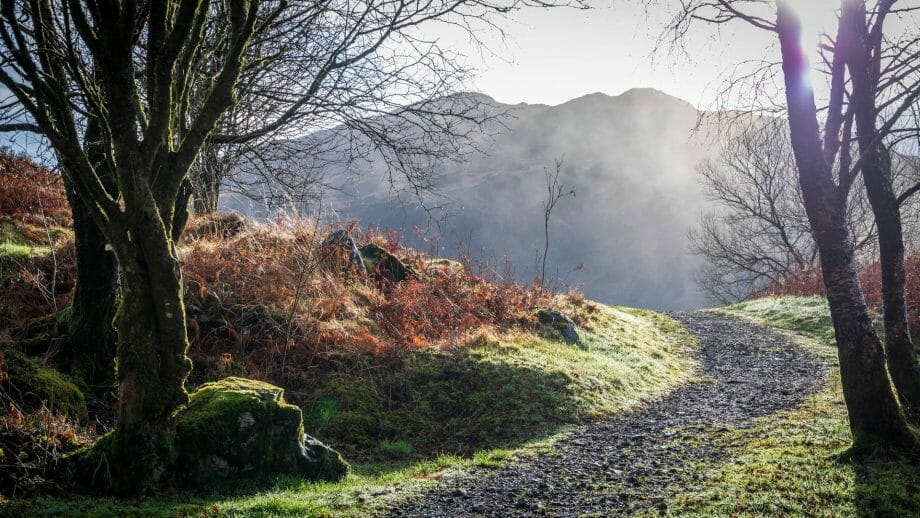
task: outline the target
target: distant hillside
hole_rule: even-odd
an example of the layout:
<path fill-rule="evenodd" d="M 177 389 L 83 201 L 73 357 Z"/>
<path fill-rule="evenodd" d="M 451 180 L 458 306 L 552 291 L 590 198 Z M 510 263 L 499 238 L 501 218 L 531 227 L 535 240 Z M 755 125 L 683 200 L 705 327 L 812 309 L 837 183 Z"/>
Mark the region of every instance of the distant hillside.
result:
<path fill-rule="evenodd" d="M 428 228 L 427 243 L 413 243 L 447 256 L 457 253 L 458 242 L 475 257 L 497 260 L 507 257 L 515 267 L 515 278 L 526 281 L 533 278 L 536 253 L 542 249 L 542 202 L 545 196 L 544 168 L 552 167 L 554 158 L 564 156 L 563 181 L 577 191 L 577 198 L 562 200 L 553 214 L 549 276 L 565 277 L 570 284 L 581 286 L 587 296 L 604 302 L 661 309 L 700 307 L 707 302 L 693 280 L 700 260 L 687 253 L 686 233 L 706 203 L 695 174 L 695 166 L 713 147 L 706 132 L 693 133 L 700 114 L 691 104 L 651 89 L 634 89 L 615 97 L 594 93 L 557 106 L 533 105 L 504 105 L 482 96 L 497 112 L 508 111 L 502 132 L 483 150 L 462 163 L 440 166 L 435 185 L 444 198 L 435 201 L 444 208 L 434 214 L 447 216 L 441 227 L 429 227 L 430 215 L 415 204 L 399 205 L 396 199 L 413 202 L 414 197 L 392 190 L 379 163 L 350 164 L 347 173 L 330 169 L 326 181 L 345 186 L 342 192 L 330 193 L 323 205 L 343 219 L 357 219 L 361 224 L 406 229 L 410 238 L 414 227 Z M 227 206 L 252 213 L 252 205 L 227 197 Z"/>

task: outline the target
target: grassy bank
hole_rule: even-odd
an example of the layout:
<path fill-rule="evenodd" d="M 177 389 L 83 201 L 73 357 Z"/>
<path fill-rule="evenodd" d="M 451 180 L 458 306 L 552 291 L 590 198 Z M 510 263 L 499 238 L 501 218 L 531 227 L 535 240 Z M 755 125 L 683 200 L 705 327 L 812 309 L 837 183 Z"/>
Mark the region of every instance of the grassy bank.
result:
<path fill-rule="evenodd" d="M 139 502 L 74 496 L 39 497 L 59 486 L 41 467 L 60 456 L 60 441 L 88 443 L 112 425 L 112 396 L 87 392 L 91 425 L 85 426 L 23 407 L 0 415 L 0 432 L 12 437 L 0 449 L 0 468 L 13 467 L 0 490 L 0 515 L 123 516 L 276 515 L 295 516 L 363 515 L 384 502 L 407 494 L 455 469 L 497 465 L 540 444 L 568 425 L 627 409 L 661 395 L 691 376 L 693 339 L 674 321 L 655 312 L 603 306 L 573 294 L 558 294 L 498 276 L 488 265 L 429 257 L 405 245 L 399 233 L 330 226 L 296 217 L 260 224 L 229 213 L 192 220 L 180 245 L 193 370 L 188 387 L 229 376 L 253 378 L 284 387 L 286 400 L 303 408 L 305 431 L 342 452 L 355 471 L 337 485 L 279 478 L 236 492 L 211 495 L 165 494 Z M 28 354 L 46 369 L 66 369 L 67 342 L 54 325 L 32 325 L 58 321 L 61 309 L 68 306 L 74 284 L 73 246 L 63 191 L 50 172 L 21 168 L 0 170 L 0 381 L 7 370 L 2 358 Z M 328 236 L 346 229 L 359 245 L 388 254 L 386 270 L 367 262 L 357 269 L 345 250 L 326 244 Z M 537 307 L 557 309 L 575 321 L 582 341 L 567 344 L 555 328 L 539 323 Z M 398 280 L 386 273 L 401 269 L 408 273 Z M 39 182 L 46 191 L 33 192 Z"/>
<path fill-rule="evenodd" d="M 322 426 L 317 423 L 316 410 L 308 406 L 305 419 L 307 427 L 326 431 L 332 438 L 338 422 L 344 438 L 358 433 L 344 425 L 363 416 L 378 422 L 375 434 L 389 427 L 403 430 L 403 434 L 368 445 L 367 449 L 355 450 L 360 460 L 344 482 L 333 484 L 280 479 L 268 490 L 253 490 L 213 496 L 169 495 L 141 502 L 75 497 L 64 499 L 15 499 L 2 504 L 0 513 L 81 516 L 328 516 L 360 516 L 395 498 L 401 498 L 456 469 L 474 466 L 497 466 L 513 455 L 523 455 L 566 425 L 597 416 L 622 411 L 665 392 L 690 376 L 694 367 L 688 357 L 694 341 L 674 320 L 652 312 L 584 303 L 582 319 L 582 345 L 571 345 L 537 332 L 520 330 L 478 338 L 478 342 L 460 351 L 424 350 L 408 354 L 397 371 L 379 375 L 377 384 L 391 385 L 399 377 L 417 404 L 411 409 L 398 405 L 388 408 L 381 398 L 341 419 L 332 418 Z M 346 379 L 339 376 L 337 401 L 345 401 L 347 392 L 376 393 L 379 389 L 368 375 Z M 444 437 L 443 451 L 456 453 L 437 453 L 430 443 L 431 437 Z"/>
<path fill-rule="evenodd" d="M 851 439 L 841 389 L 831 325 L 825 301 L 817 297 L 805 298 L 786 297 L 755 300 L 726 308 L 726 312 L 758 323 L 787 331 L 799 345 L 826 359 L 832 366 L 826 385 L 799 407 L 756 420 L 750 428 L 724 428 L 707 432 L 709 440 L 726 450 L 725 462 L 715 466 L 699 465 L 693 467 L 701 483 L 683 491 L 668 502 L 668 514 L 675 516 L 884 516 L 896 517 L 920 515 L 920 459 L 904 457 L 893 452 L 879 452 L 874 456 L 859 460 L 847 455 Z"/>

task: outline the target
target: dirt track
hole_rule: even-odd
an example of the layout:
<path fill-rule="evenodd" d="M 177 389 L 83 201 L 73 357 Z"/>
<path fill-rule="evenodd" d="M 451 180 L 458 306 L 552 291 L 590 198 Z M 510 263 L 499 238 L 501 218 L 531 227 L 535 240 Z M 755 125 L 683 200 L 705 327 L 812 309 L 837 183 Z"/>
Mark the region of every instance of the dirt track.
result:
<path fill-rule="evenodd" d="M 689 312 L 672 315 L 699 338 L 700 378 L 633 412 L 578 427 L 554 444 L 553 450 L 494 469 L 479 469 L 443 481 L 419 496 L 385 512 L 391 516 L 453 517 L 458 516 L 564 516 L 629 514 L 641 509 L 665 511 L 667 496 L 694 482 L 695 473 L 687 467 L 692 461 L 718 461 L 722 453 L 710 446 L 702 435 L 704 429 L 726 425 L 737 426 L 758 417 L 797 405 L 819 388 L 828 368 L 821 360 L 789 342 L 784 335 L 719 313 Z"/>

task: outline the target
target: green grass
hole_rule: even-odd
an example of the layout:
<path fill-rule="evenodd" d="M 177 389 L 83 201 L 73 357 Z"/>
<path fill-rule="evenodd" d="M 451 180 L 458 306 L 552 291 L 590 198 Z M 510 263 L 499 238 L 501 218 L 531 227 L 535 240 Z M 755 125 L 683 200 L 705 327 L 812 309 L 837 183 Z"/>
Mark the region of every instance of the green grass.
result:
<path fill-rule="evenodd" d="M 41 498 L 26 500 L 13 500 L 0 505 L 0 515 L 37 516 L 96 517 L 118 516 L 123 517 L 228 516 L 264 517 L 285 516 L 321 517 L 330 516 L 365 516 L 386 503 L 405 497 L 455 470 L 466 469 L 474 466 L 495 467 L 511 455 L 509 451 L 497 450 L 481 453 L 469 458 L 448 455 L 410 464 L 361 464 L 343 481 L 336 483 L 308 483 L 292 478 L 280 478 L 271 489 L 240 491 L 237 495 L 207 495 L 173 494 L 137 501 L 77 496 L 66 499 Z"/>
<path fill-rule="evenodd" d="M 788 331 L 800 335 L 821 340 L 825 343 L 832 343 L 835 338 L 830 315 L 825 297 L 814 297 L 780 297 L 762 298 L 740 303 L 724 309 L 724 311 L 741 316 L 760 324 Z"/>
<path fill-rule="evenodd" d="M 668 502 L 668 514 L 675 516 L 920 516 L 920 460 L 891 452 L 877 452 L 874 456 L 857 459 L 847 454 L 851 440 L 836 362 L 836 355 L 826 305 L 820 298 L 776 298 L 759 300 L 728 307 L 724 311 L 793 333 L 793 339 L 800 345 L 823 357 L 834 367 L 825 387 L 798 407 L 759 419 L 750 428 L 732 428 L 709 431 L 707 440 L 726 449 L 726 460 L 719 465 L 695 465 L 699 483 L 683 490 Z"/>
<path fill-rule="evenodd" d="M 417 458 L 428 458 L 438 453 L 469 454 L 484 449 L 512 447 L 552 433 L 562 426 L 628 408 L 663 393 L 687 378 L 691 368 L 687 352 L 693 340 L 675 321 L 657 314 L 598 305 L 581 331 L 583 344 L 577 347 L 533 332 L 513 332 L 500 337 L 479 337 L 470 348 L 457 351 L 424 350 L 407 354 L 401 361 L 382 368 L 311 373 L 317 384 L 305 390 L 287 390 L 291 400 L 304 406 L 306 432 L 332 444 L 352 460 L 384 460 L 377 445 L 382 441 L 409 443 Z"/>
<path fill-rule="evenodd" d="M 0 217 L 0 280 L 18 272 L 23 261 L 36 257 L 49 254 L 51 250 L 47 243 L 36 242 L 25 235 L 22 231 L 22 227 L 5 217 Z"/>
<path fill-rule="evenodd" d="M 553 434 L 578 421 L 624 410 L 659 396 L 692 376 L 694 367 L 689 354 L 695 342 L 674 320 L 654 312 L 597 305 L 581 332 L 584 344 L 577 346 L 531 332 L 515 332 L 496 338 L 482 338 L 470 349 L 454 352 L 430 351 L 413 353 L 388 373 L 341 373 L 322 382 L 313 403 L 304 406 L 307 431 L 343 450 L 356 469 L 344 481 L 336 484 L 280 480 L 269 490 L 242 490 L 230 495 L 167 495 L 139 502 L 84 497 L 14 500 L 0 505 L 0 514 L 79 516 L 364 516 L 388 502 L 406 497 L 436 479 L 473 466 L 497 467 L 512 457 L 547 447 Z"/>

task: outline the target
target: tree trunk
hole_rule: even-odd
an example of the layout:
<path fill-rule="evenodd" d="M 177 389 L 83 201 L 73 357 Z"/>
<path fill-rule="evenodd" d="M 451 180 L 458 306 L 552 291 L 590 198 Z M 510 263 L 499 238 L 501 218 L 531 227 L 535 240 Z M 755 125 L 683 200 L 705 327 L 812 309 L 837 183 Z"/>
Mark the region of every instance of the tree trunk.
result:
<path fill-rule="evenodd" d="M 894 385 L 909 417 L 914 422 L 920 422 L 920 366 L 908 326 L 905 287 L 905 252 L 899 206 L 892 186 L 890 157 L 881 144 L 864 151 L 861 142 L 860 150 L 866 160 L 862 170 L 868 198 L 874 212 L 878 233 L 885 337 L 888 365 Z"/>
<path fill-rule="evenodd" d="M 141 221 L 135 222 L 127 232 L 129 240 L 118 245 L 116 251 L 124 280 L 121 301 L 115 321 L 118 338 L 117 344 L 118 425 L 111 442 L 106 449 L 116 461 L 109 466 L 111 489 L 119 493 L 136 494 L 165 482 L 175 460 L 175 412 L 188 402 L 188 395 L 183 386 L 192 366 L 187 354 L 188 347 L 180 268 L 173 241 L 154 209 L 150 209 Z"/>
<path fill-rule="evenodd" d="M 778 5 L 777 31 L 780 38 L 791 138 L 805 206 L 819 252 L 828 301 L 835 329 L 842 383 L 855 447 L 879 443 L 918 447 L 918 440 L 909 426 L 900 404 L 892 389 L 882 344 L 874 330 L 859 280 L 854 248 L 846 220 L 847 192 L 835 183 L 830 166 L 825 159 L 818 127 L 818 115 L 810 80 L 810 66 L 801 46 L 802 26 L 794 12 L 783 0 Z"/>
<path fill-rule="evenodd" d="M 223 167 L 220 163 L 216 145 L 212 144 L 204 147 L 201 151 L 197 160 L 193 166 L 190 175 L 193 188 L 193 206 L 195 214 L 201 216 L 215 214 L 218 209 Z"/>
<path fill-rule="evenodd" d="M 806 196 L 809 212 L 820 252 L 823 274 L 837 342 L 843 389 L 855 445 L 886 444 L 916 445 L 916 438 L 909 429 L 904 413 L 893 392 L 886 367 L 883 346 L 876 333 L 859 282 L 854 250 L 847 229 L 844 203 L 822 205 L 816 198 L 813 186 L 808 186 L 810 193 Z M 803 177 L 803 192 L 808 183 Z"/>
<path fill-rule="evenodd" d="M 117 266 L 114 254 L 105 248 L 107 241 L 80 201 L 71 199 L 76 257 L 76 286 L 68 317 L 64 325 L 72 356 L 71 373 L 79 377 L 92 386 L 111 387 L 114 381 L 115 335 L 112 325 L 116 307 L 117 283 Z"/>
<path fill-rule="evenodd" d="M 920 363 L 909 331 L 905 287 L 905 253 L 900 208 L 893 184 L 890 154 L 878 137 L 876 97 L 877 86 L 873 78 L 878 76 L 873 69 L 872 49 L 865 23 L 865 5 L 860 2 L 850 2 L 845 5 L 841 20 L 850 26 L 854 37 L 845 39 L 840 48 L 846 54 L 852 80 L 851 104 L 854 111 L 859 149 L 862 160 L 862 174 L 867 194 L 875 219 L 878 235 L 885 341 L 889 369 L 895 388 L 909 418 L 914 422 L 920 422 Z"/>
<path fill-rule="evenodd" d="M 107 240 L 81 200 L 77 198 L 73 189 L 69 185 L 67 191 L 73 222 L 76 257 L 76 285 L 73 299 L 64 328 L 71 350 L 71 371 L 92 386 L 111 387 L 114 380 L 115 336 L 112 324 L 116 309 L 118 268 L 114 254 L 106 249 Z M 101 137 L 98 123 L 91 117 L 86 130 L 87 151 L 94 163 L 105 164 L 106 157 L 99 141 Z M 100 174 L 107 190 L 111 193 L 116 191 L 113 174 Z"/>

